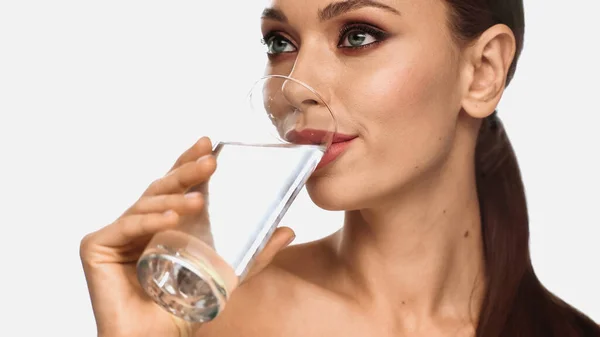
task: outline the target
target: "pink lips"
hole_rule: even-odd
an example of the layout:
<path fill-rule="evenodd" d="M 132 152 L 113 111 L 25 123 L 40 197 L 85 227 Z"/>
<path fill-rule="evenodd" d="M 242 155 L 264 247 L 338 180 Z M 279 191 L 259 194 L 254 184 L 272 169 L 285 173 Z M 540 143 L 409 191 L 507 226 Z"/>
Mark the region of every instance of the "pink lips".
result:
<path fill-rule="evenodd" d="M 321 160 L 316 169 L 318 169 L 325 166 L 333 161 L 345 151 L 350 144 L 357 136 L 348 135 L 337 133 L 333 135 L 332 143 L 327 150 Z M 321 130 L 310 129 L 306 129 L 301 131 L 291 131 L 286 134 L 286 139 L 290 142 L 296 144 L 316 144 L 314 145 L 322 144 L 326 137 L 330 137 L 329 132 Z"/>
<path fill-rule="evenodd" d="M 286 140 L 294 144 L 313 144 L 317 145 L 322 144 L 325 140 L 329 140 L 325 137 L 331 137 L 330 132 L 325 131 L 321 130 L 311 129 L 305 129 L 301 131 L 291 130 L 286 135 Z M 351 140 L 357 137 L 353 136 L 337 133 L 333 135 L 332 143 L 337 143 Z"/>

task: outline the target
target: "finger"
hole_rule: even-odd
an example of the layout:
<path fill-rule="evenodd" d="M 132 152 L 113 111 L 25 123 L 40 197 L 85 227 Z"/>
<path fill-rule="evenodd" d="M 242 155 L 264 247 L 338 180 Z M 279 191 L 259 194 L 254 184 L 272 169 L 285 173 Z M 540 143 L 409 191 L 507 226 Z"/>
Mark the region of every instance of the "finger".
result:
<path fill-rule="evenodd" d="M 180 215 L 196 212 L 202 208 L 204 204 L 204 200 L 201 193 L 197 192 L 192 192 L 185 194 L 171 194 L 143 197 L 126 211 L 124 215 L 156 213 L 162 213 L 171 210 Z"/>
<path fill-rule="evenodd" d="M 148 196 L 166 194 L 172 194 L 185 192 L 189 188 L 204 182 L 208 180 L 208 179 L 216 169 L 216 161 L 213 155 L 206 155 L 195 161 L 186 163 L 163 177 L 153 182 L 143 194 L 142 196 Z"/>
<path fill-rule="evenodd" d="M 179 215 L 171 210 L 163 213 L 140 214 L 121 217 L 117 221 L 95 233 L 89 240 L 94 244 L 106 247 L 120 247 L 131 243 L 137 240 L 154 234 L 158 232 L 176 227 L 178 223 Z"/>
<path fill-rule="evenodd" d="M 211 140 L 207 137 L 202 137 L 192 146 L 182 154 L 180 156 L 176 161 L 169 171 L 170 172 L 180 167 L 185 164 L 196 160 L 204 155 L 212 153 L 212 145 Z"/>
<path fill-rule="evenodd" d="M 173 322 L 176 326 L 179 332 L 179 337 L 193 337 L 193 324 L 189 322 L 179 318 L 178 317 L 173 315 L 169 315 Z"/>
<path fill-rule="evenodd" d="M 261 252 L 256 257 L 248 273 L 248 278 L 258 273 L 268 266 L 279 251 L 291 244 L 295 237 L 294 231 L 288 227 L 278 227 L 275 231 Z"/>

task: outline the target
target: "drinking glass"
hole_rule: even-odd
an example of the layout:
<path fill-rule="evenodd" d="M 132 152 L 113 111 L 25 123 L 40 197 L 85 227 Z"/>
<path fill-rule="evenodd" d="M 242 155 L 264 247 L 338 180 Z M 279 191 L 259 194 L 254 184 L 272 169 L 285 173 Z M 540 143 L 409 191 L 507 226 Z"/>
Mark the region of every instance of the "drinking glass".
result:
<path fill-rule="evenodd" d="M 176 228 L 158 233 L 150 241 L 137 264 L 137 275 L 142 288 L 160 306 L 172 314 L 189 322 L 208 322 L 224 310 L 227 301 L 246 276 L 255 258 L 259 254 L 291 204 L 319 163 L 331 144 L 337 127 L 334 115 L 326 102 L 318 92 L 307 84 L 288 76 L 269 75 L 256 82 L 248 96 L 248 108 L 243 117 L 232 119 L 236 132 L 232 140 L 213 142 L 213 151 L 217 164 L 217 169 L 208 181 L 189 190 L 202 193 L 205 203 L 203 210 L 192 216 L 183 216 Z"/>

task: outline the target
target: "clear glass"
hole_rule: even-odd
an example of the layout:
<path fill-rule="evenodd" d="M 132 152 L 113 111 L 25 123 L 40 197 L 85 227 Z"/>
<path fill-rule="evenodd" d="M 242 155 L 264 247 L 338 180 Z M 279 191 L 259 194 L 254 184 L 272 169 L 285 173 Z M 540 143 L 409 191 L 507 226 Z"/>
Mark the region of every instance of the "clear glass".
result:
<path fill-rule="evenodd" d="M 236 141 L 215 141 L 213 151 L 217 161 L 217 169 L 209 181 L 191 189 L 202 193 L 207 204 L 202 213 L 184 217 L 176 229 L 159 233 L 152 238 L 137 264 L 138 280 L 148 295 L 168 312 L 190 322 L 206 322 L 212 320 L 223 310 L 228 299 L 243 280 L 252 265 L 254 258 L 263 248 L 291 204 L 319 163 L 325 152 L 331 144 L 336 130 L 335 118 L 328 105 L 315 90 L 306 84 L 286 76 L 270 75 L 257 82 L 249 95 L 252 122 L 244 126 L 236 136 Z"/>

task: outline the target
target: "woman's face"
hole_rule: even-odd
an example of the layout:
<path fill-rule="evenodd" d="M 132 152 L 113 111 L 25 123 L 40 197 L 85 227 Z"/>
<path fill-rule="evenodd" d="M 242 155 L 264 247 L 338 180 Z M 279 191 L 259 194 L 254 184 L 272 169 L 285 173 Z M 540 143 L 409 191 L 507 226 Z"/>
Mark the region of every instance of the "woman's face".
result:
<path fill-rule="evenodd" d="M 335 160 L 316 172 L 306 186 L 316 205 L 331 210 L 352 210 L 375 206 L 440 170 L 454 145 L 463 88 L 461 84 L 461 52 L 452 38 L 448 23 L 448 12 L 443 0 L 351 0 L 340 2 L 329 0 L 274 0 L 263 16 L 262 30 L 269 55 L 267 74 L 289 75 L 314 87 L 329 104 L 338 121 L 338 132 L 357 137 L 343 146 L 344 150 Z"/>

